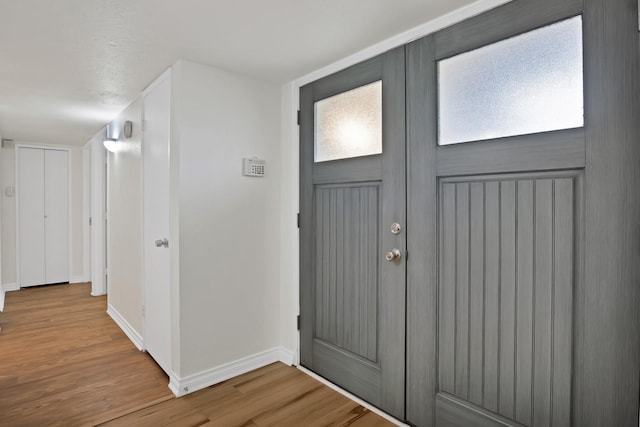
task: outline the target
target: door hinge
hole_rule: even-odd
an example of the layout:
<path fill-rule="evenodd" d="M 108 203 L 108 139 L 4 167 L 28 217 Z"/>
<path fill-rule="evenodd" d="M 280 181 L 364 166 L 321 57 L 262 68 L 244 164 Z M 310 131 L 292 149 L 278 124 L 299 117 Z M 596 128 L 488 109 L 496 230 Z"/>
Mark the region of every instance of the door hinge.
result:
<path fill-rule="evenodd" d="M 300 213 L 297 213 L 297 228 L 300 228 Z"/>
<path fill-rule="evenodd" d="M 301 121 L 301 114 L 300 110 L 297 110 L 297 125 L 300 125 Z"/>
<path fill-rule="evenodd" d="M 300 315 L 297 315 L 296 321 L 297 325 L 297 330 L 300 331 L 301 327 L 301 319 Z"/>
<path fill-rule="evenodd" d="M 89 217 L 89 226 L 92 226 L 92 217 Z"/>
<path fill-rule="evenodd" d="M 104 271 L 104 275 L 105 277 L 108 276 L 108 268 L 105 268 Z"/>
<path fill-rule="evenodd" d="M 144 318 L 146 313 L 145 312 L 145 307 L 143 304 L 142 308 L 141 313 L 142 311 L 142 317 Z"/>

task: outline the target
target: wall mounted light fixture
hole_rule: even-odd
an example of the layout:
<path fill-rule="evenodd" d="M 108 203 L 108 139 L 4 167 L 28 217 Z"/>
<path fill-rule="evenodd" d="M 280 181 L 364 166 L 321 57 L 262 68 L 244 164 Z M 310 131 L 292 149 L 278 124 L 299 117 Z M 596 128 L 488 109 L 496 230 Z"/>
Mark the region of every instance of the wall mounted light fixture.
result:
<path fill-rule="evenodd" d="M 106 138 L 103 142 L 104 147 L 110 152 L 114 152 L 118 151 L 120 145 L 119 136 L 121 135 L 128 139 L 132 136 L 132 121 L 124 121 L 121 129 L 116 122 L 112 122 L 107 125 L 106 132 Z"/>
<path fill-rule="evenodd" d="M 116 152 L 119 144 L 117 139 L 106 138 L 103 142 L 104 147 L 109 151 L 112 152 Z"/>

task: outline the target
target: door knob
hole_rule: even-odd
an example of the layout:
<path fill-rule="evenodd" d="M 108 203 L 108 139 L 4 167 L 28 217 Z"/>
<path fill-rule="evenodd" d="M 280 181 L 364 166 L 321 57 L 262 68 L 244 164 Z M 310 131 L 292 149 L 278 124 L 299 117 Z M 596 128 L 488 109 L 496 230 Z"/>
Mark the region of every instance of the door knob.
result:
<path fill-rule="evenodd" d="M 402 255 L 400 250 L 396 248 L 395 248 L 385 254 L 385 259 L 390 262 L 398 261 L 400 260 Z"/>
<path fill-rule="evenodd" d="M 155 240 L 155 243 L 156 247 L 163 247 L 168 248 L 169 244 L 168 239 L 165 238 L 160 240 Z"/>

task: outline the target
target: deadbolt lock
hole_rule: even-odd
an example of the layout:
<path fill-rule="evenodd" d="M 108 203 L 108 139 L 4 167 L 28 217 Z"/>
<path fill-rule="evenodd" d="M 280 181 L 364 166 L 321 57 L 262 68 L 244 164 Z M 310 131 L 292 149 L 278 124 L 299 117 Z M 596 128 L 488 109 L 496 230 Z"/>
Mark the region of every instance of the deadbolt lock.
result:
<path fill-rule="evenodd" d="M 397 235 L 401 232 L 402 228 L 400 224 L 398 223 L 393 223 L 390 228 L 392 234 Z"/>

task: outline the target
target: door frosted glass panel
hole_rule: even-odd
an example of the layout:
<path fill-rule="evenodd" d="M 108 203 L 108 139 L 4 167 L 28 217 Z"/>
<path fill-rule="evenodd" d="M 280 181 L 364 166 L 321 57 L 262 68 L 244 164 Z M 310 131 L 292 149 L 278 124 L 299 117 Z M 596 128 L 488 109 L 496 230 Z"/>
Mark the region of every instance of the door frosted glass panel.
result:
<path fill-rule="evenodd" d="M 315 162 L 320 162 L 382 153 L 382 81 L 378 81 L 322 100 L 315 103 Z"/>
<path fill-rule="evenodd" d="M 439 144 L 443 145 L 580 127 L 584 126 L 583 100 L 582 18 L 578 16 L 539 29 L 443 60 L 438 62 L 439 118 Z"/>

